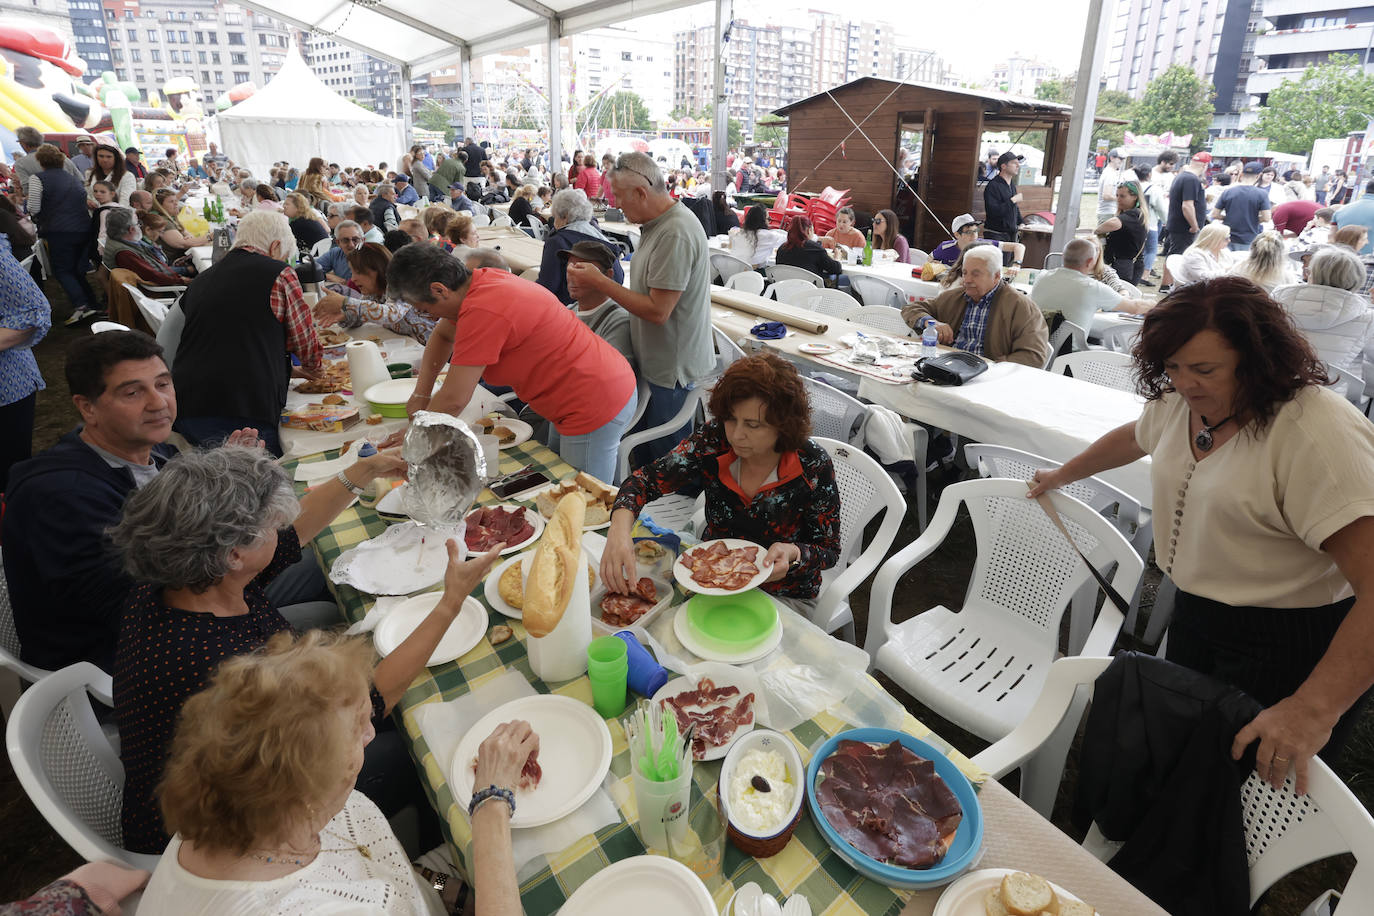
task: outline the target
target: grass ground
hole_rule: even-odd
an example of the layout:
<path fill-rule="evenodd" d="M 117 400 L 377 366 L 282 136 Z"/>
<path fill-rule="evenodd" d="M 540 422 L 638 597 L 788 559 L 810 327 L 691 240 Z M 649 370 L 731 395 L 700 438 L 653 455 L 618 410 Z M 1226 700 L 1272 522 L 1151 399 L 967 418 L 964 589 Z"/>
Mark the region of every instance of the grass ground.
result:
<path fill-rule="evenodd" d="M 80 858 L 51 830 L 29 801 L 13 776 L 7 755 L 0 763 L 0 885 L 0 902 L 21 898 L 80 864 Z M 894 618 L 902 621 L 934 605 L 960 607 L 976 554 L 971 525 L 961 518 L 943 546 L 928 561 L 901 581 L 894 602 Z M 63 380 L 64 353 L 72 341 L 90 332 L 84 327 L 69 329 L 58 324 L 35 351 L 48 388 L 39 395 L 34 443 L 35 452 L 49 446 L 76 424 L 78 418 Z M 1344 886 L 1354 863 L 1348 855 L 1310 865 L 1277 885 L 1260 905 L 1255 916 L 1295 916 L 1325 888 Z M 1367 808 L 1374 804 L 1374 718 L 1366 718 L 1356 730 L 1345 759 L 1335 768 Z M 939 717 L 888 681 L 884 685 L 916 716 L 967 754 L 974 754 L 987 743 Z M 1057 827 L 1080 839 L 1069 822 L 1068 809 L 1077 778 L 1077 758 L 1071 753 L 1053 820 Z M 851 598 L 861 645 L 866 631 L 869 593 L 865 584 Z M 1158 569 L 1148 567 L 1138 631 L 1143 633 L 1159 578 Z M 916 512 L 910 510 L 894 544 L 894 552 L 917 538 Z M 961 478 L 954 472 L 932 474 L 929 509 L 933 511 L 943 487 Z M 48 289 L 58 321 L 70 311 L 60 290 L 53 282 Z M 1126 648 L 1146 649 L 1132 636 L 1124 636 L 1120 644 Z M 1015 788 L 1015 774 L 1003 782 Z M 1085 215 L 1096 211 L 1084 201 Z"/>

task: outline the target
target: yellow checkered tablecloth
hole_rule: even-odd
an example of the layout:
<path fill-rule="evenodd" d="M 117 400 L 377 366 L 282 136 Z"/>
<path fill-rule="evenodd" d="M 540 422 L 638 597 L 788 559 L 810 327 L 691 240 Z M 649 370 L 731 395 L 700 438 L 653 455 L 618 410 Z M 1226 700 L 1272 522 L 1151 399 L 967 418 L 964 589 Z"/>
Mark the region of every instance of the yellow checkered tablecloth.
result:
<path fill-rule="evenodd" d="M 805 894 L 817 916 L 856 914 L 897 916 L 909 895 L 861 877 L 832 851 L 806 812 L 788 845 L 777 855 L 760 861 L 744 854 L 726 841 L 720 879 L 711 885 L 717 906 L 722 907 L 740 884 L 752 881 L 774 896 Z M 440 814 L 458 862 L 466 862 L 472 837 L 466 815 L 466 799 L 454 799 L 443 771 L 421 733 L 414 712 L 424 703 L 455 699 L 514 668 L 520 671 L 538 692 L 565 695 L 591 705 L 590 684 L 585 676 L 559 685 L 546 684 L 532 674 L 526 650 L 526 633 L 520 623 L 494 613 L 493 622 L 510 624 L 515 637 L 494 648 L 486 639 L 457 661 L 423 671 L 409 687 L 397 707 L 430 800 Z M 627 740 L 618 721 L 607 720 L 613 740 L 612 777 L 623 791 L 612 792 L 622 818 L 549 857 L 546 865 L 520 884 L 525 913 L 535 916 L 554 913 L 577 887 L 611 862 L 645 853 L 635 827 L 637 821 Z M 354 504 L 312 542 L 326 571 L 341 552 L 382 533 L 388 524 L 372 510 Z M 501 473 L 509 473 L 527 463 L 557 480 L 574 470 L 549 449 L 533 441 L 502 451 Z M 792 729 L 790 735 L 807 763 L 811 748 L 851 725 L 825 712 Z M 721 764 L 717 762 L 696 765 L 692 825 L 700 830 L 713 814 L 706 809 L 714 797 Z M 360 621 L 372 604 L 373 597 L 346 585 L 332 586 L 347 619 Z M 908 714 L 902 730 L 946 749 L 948 745 Z M 981 774 L 952 748 L 949 755 L 973 777 Z M 305 463 L 338 456 L 336 451 L 301 458 Z M 496 502 L 490 491 L 483 491 L 480 503 Z M 484 600 L 481 587 L 473 594 Z M 871 690 L 882 694 L 875 681 Z"/>

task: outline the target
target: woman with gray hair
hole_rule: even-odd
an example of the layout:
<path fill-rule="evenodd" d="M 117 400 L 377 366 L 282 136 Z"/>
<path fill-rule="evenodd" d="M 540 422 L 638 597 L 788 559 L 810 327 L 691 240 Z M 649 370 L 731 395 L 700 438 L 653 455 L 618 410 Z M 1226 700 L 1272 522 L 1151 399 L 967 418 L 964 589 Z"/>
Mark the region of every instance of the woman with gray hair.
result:
<path fill-rule="evenodd" d="M 553 231 L 545 238 L 542 259 L 537 282 L 549 290 L 565 305 L 573 304 L 574 299 L 568 289 L 566 272 L 567 268 L 566 252 L 579 242 L 594 241 L 608 245 L 614 250 L 618 248 L 594 223 L 592 205 L 583 191 L 569 188 L 555 192 L 550 208 Z M 614 266 L 614 276 L 617 283 L 624 283 L 623 271 L 618 261 Z"/>
<path fill-rule="evenodd" d="M 304 546 L 351 503 L 361 485 L 379 476 L 400 476 L 406 468 L 396 449 L 361 460 L 297 498 L 285 470 L 261 449 L 228 446 L 185 454 L 168 463 L 155 479 L 131 496 L 110 536 L 128 574 L 138 582 L 126 601 L 113 674 L 115 709 L 126 776 L 122 816 L 124 847 L 143 853 L 160 853 L 167 841 L 156 796 L 180 707 L 188 697 L 202 688 L 220 661 L 258 649 L 278 632 L 339 622 L 337 607 L 324 602 L 277 610 L 266 593 L 267 585 L 300 558 Z M 368 750 L 358 786 L 390 816 L 417 798 L 427 810 L 399 735 L 386 740 L 386 715 L 421 670 L 468 595 L 489 569 L 500 548 L 463 562 L 456 541 L 450 540 L 444 597 L 411 636 L 377 665 L 371 706 L 380 737 Z"/>
<path fill-rule="evenodd" d="M 1312 256 L 1309 267 L 1309 282 L 1280 286 L 1273 291 L 1272 296 L 1284 309 L 1326 365 L 1339 370 L 1348 380 L 1346 394 L 1358 405 L 1363 398 L 1365 360 L 1374 360 L 1374 313 L 1369 299 L 1358 293 L 1366 281 L 1366 268 L 1360 257 L 1350 249 L 1339 245 L 1321 246 Z"/>

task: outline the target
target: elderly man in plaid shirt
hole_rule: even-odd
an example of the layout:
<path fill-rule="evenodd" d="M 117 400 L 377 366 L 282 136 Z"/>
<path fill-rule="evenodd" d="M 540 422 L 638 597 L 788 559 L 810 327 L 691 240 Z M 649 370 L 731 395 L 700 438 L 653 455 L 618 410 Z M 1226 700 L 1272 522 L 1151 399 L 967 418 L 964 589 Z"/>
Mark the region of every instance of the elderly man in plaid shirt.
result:
<path fill-rule="evenodd" d="M 927 318 L 935 319 L 940 343 L 983 356 L 991 360 L 1015 362 L 1042 369 L 1050 354 L 1047 325 L 1040 310 L 1031 299 L 1012 288 L 1002 277 L 1002 255 L 999 249 L 990 245 L 968 247 L 963 254 L 962 286 L 945 291 L 932 301 L 913 303 L 902 309 L 903 320 L 914 329 L 923 329 Z"/>

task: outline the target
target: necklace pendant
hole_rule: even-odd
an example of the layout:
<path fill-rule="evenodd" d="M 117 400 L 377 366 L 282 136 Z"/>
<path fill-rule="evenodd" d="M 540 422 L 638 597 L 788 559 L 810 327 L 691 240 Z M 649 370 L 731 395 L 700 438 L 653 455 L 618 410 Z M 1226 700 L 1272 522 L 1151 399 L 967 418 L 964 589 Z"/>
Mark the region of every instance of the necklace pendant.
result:
<path fill-rule="evenodd" d="M 1195 437 L 1195 444 L 1199 450 L 1204 452 L 1209 451 L 1212 447 L 1214 442 L 1211 430 L 1205 427 L 1199 431 Z"/>
<path fill-rule="evenodd" d="M 357 845 L 357 849 L 366 860 L 371 860 L 372 856 L 370 850 L 367 846 Z"/>

